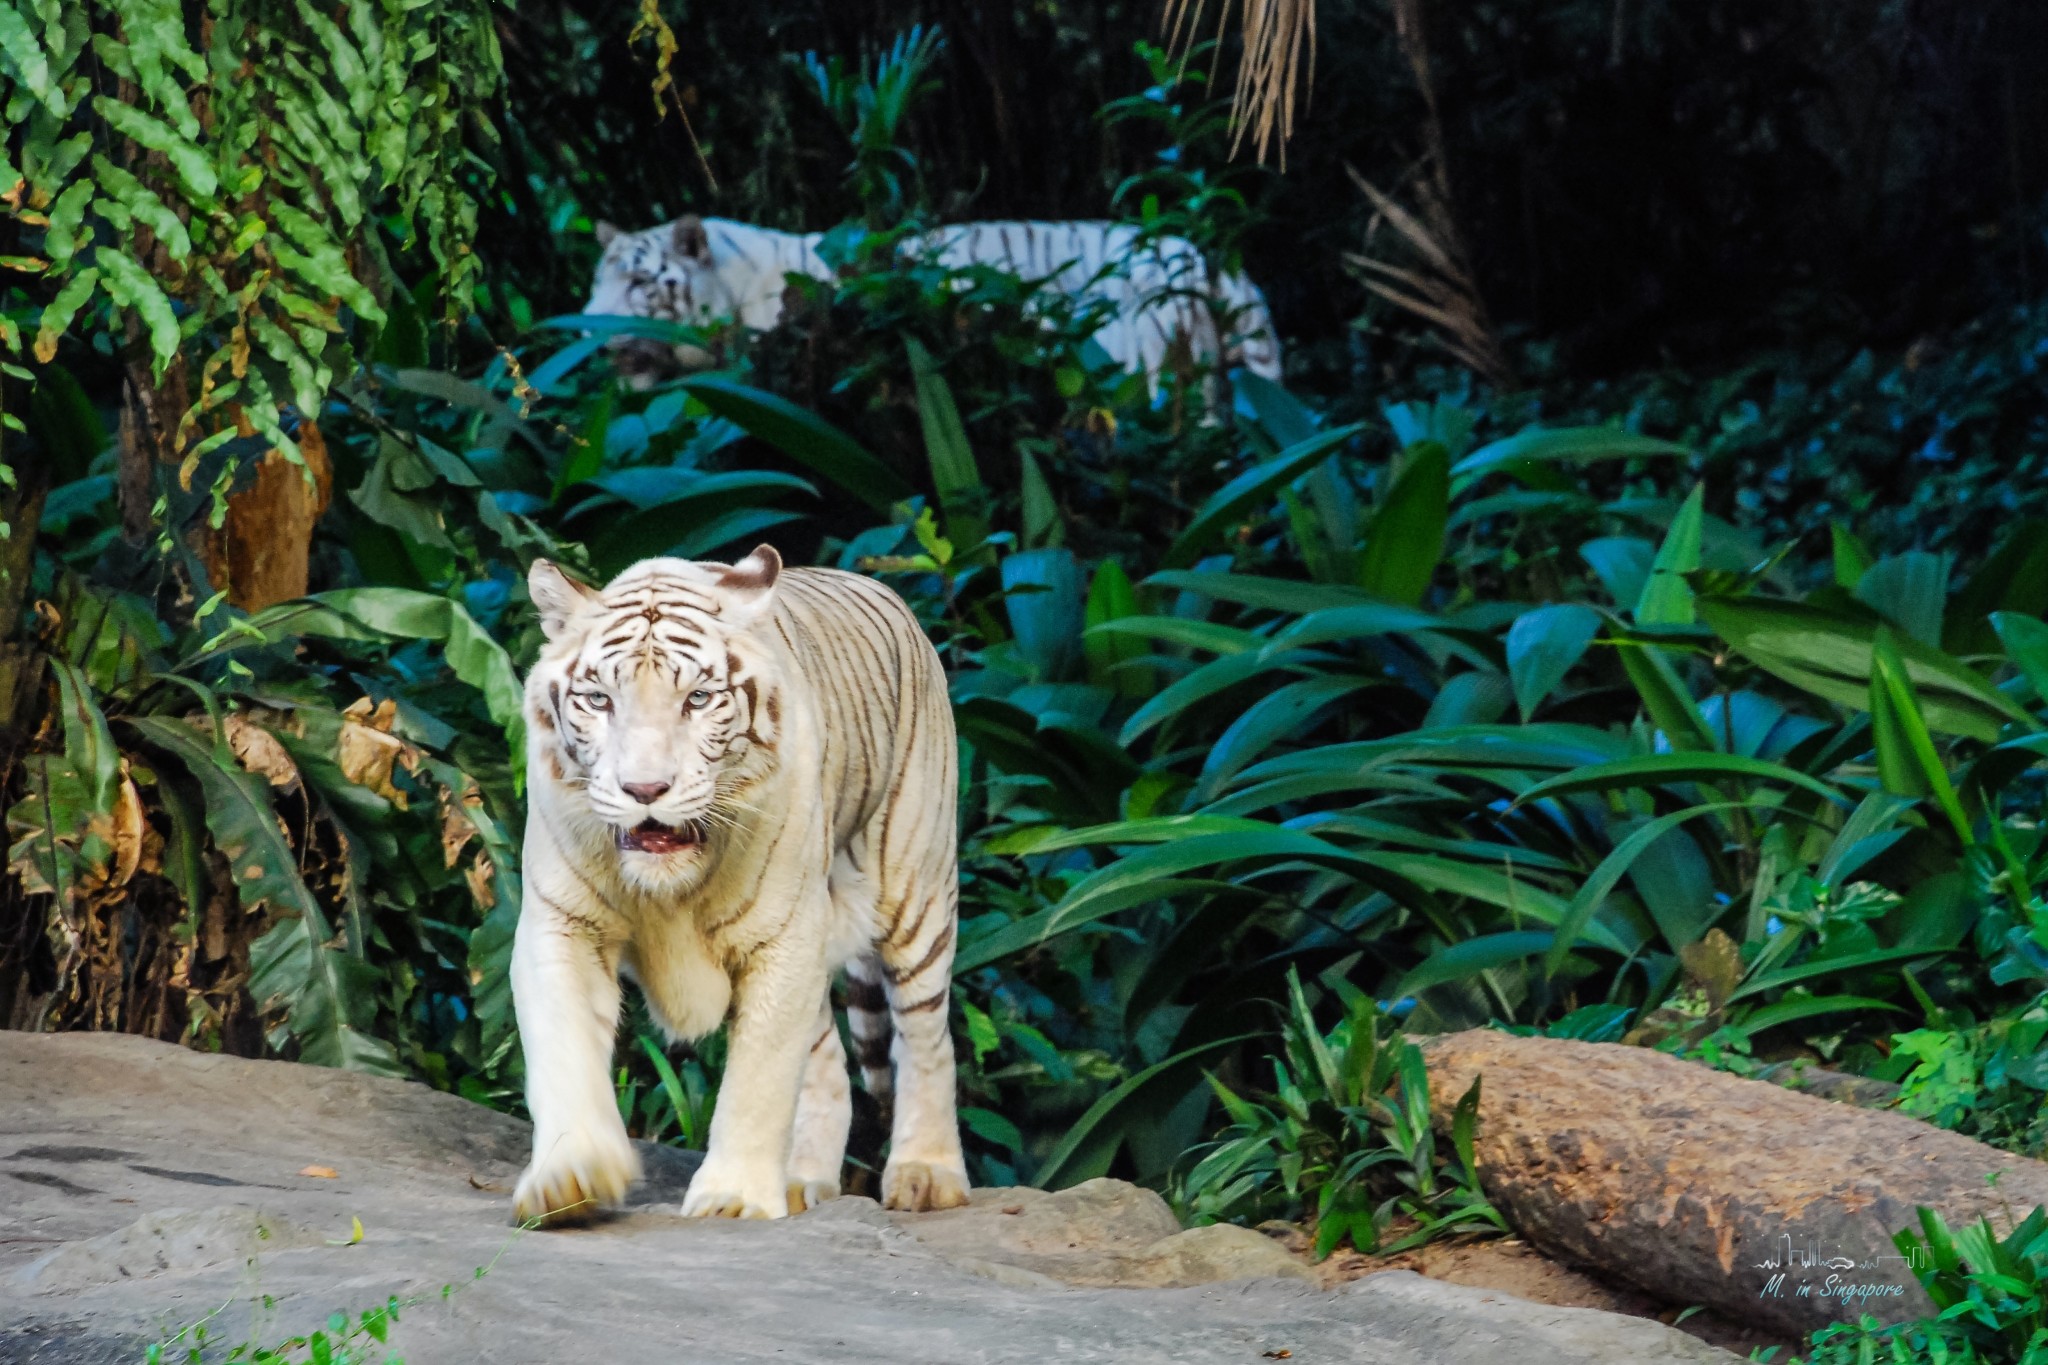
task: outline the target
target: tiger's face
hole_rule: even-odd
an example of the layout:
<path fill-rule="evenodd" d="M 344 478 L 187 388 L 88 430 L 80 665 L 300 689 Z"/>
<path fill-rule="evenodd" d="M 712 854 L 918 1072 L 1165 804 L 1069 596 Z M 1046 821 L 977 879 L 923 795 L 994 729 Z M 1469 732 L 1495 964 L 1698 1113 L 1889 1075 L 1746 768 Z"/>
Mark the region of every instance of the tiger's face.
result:
<path fill-rule="evenodd" d="M 544 559 L 533 564 L 528 585 L 549 641 L 527 684 L 528 707 L 537 744 L 533 756 L 612 845 L 624 878 L 651 890 L 685 891 L 703 878 L 720 833 L 745 812 L 742 789 L 773 748 L 778 708 L 746 629 L 770 610 L 781 558 L 765 544 L 733 567 L 669 559 L 643 560 L 599 593 L 574 582 Z"/>
<path fill-rule="evenodd" d="M 700 326 L 737 313 L 737 301 L 715 267 L 708 235 L 701 220 L 692 214 L 671 224 L 629 234 L 606 222 L 597 223 L 596 234 L 604 248 L 584 312 L 593 315 L 644 317 Z M 697 346 L 668 345 L 653 339 L 619 335 L 605 345 L 617 368 L 636 387 L 645 388 L 674 367 L 699 368 L 713 363 L 713 356 Z"/>

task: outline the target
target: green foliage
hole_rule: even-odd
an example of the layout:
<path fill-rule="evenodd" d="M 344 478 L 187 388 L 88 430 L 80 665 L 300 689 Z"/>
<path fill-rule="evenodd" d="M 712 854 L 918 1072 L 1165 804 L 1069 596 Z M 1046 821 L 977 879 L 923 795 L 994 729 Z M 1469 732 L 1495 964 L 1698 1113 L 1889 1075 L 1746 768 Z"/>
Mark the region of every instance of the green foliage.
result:
<path fill-rule="evenodd" d="M 477 1267 L 466 1282 L 444 1284 L 437 1292 L 388 1297 L 383 1304 L 355 1313 L 337 1311 L 329 1315 L 324 1327 L 271 1342 L 267 1321 L 272 1300 L 262 1295 L 249 1329 L 240 1342 L 232 1342 L 214 1330 L 213 1323 L 232 1305 L 233 1299 L 201 1318 L 144 1347 L 144 1365 L 404 1365 L 404 1358 L 388 1348 L 402 1315 L 438 1300 L 444 1303 L 493 1272 L 512 1239 L 538 1225 L 534 1223 L 521 1226 L 487 1265 Z M 358 1219 L 352 1227 L 352 1242 L 360 1242 L 364 1232 Z"/>
<path fill-rule="evenodd" d="M 478 131 L 470 116 L 496 91 L 500 66 L 489 0 L 425 8 L 356 1 L 337 7 L 214 0 L 197 10 L 153 0 L 109 0 L 54 6 L 15 0 L 0 21 L 0 92 L 7 129 L 7 209 L 20 227 L 41 237 L 41 255 L 16 264 L 51 287 L 32 345 L 36 360 L 50 362 L 62 337 L 103 305 L 156 381 L 190 348 L 199 375 L 186 412 L 174 411 L 188 482 L 199 456 L 234 438 L 238 413 L 272 446 L 300 458 L 279 414 L 283 404 L 312 417 L 333 385 L 353 371 L 349 317 L 374 326 L 386 320 L 377 294 L 391 284 L 378 224 L 404 249 L 422 238 L 453 320 L 478 275 L 465 140 Z"/>
<path fill-rule="evenodd" d="M 1394 1253 L 1443 1235 L 1507 1232 L 1507 1224 L 1481 1192 L 1472 1146 L 1482 1084 L 1477 1079 L 1452 1113 L 1450 1158 L 1438 1152 L 1431 1122 L 1429 1083 L 1421 1055 L 1369 998 L 1350 989 L 1346 1018 L 1326 1037 L 1316 1025 L 1298 976 L 1289 971 L 1289 1006 L 1282 1032 L 1287 1057 L 1271 1059 L 1277 1084 L 1261 1103 L 1243 1099 L 1215 1077 L 1208 1080 L 1233 1122 L 1187 1174 L 1179 1194 L 1191 1216 L 1200 1222 L 1309 1214 L 1319 1260 L 1348 1238 L 1360 1251 Z M 1387 1236 L 1398 1218 L 1400 1236 Z"/>
<path fill-rule="evenodd" d="M 930 218 L 935 187 L 911 148 L 939 46 L 916 31 L 868 67 L 812 59 L 805 69 L 852 144 L 859 215 L 826 235 L 836 278 L 791 280 L 786 324 L 770 335 L 568 316 L 486 353 L 425 322 L 474 293 L 453 131 L 497 79 L 486 9 L 450 11 L 448 45 L 419 42 L 427 11 L 304 7 L 256 16 L 263 76 L 241 81 L 195 38 L 160 73 L 106 0 L 78 12 L 146 93 L 122 105 L 51 28 L 0 29 L 29 215 L 53 267 L 38 314 L 109 349 L 198 363 L 189 482 L 165 479 L 154 546 L 123 540 L 104 415 L 47 376 L 23 425 L 63 469 L 44 515 L 35 583 L 48 685 L 21 763 L 7 773 L 9 912 L 49 961 L 0 960 L 0 1004 L 37 1025 L 134 1027 L 213 1045 L 408 1074 L 511 1108 L 519 1088 L 506 968 L 519 899 L 520 665 L 538 645 L 523 573 L 542 554 L 596 579 L 654 553 L 713 558 L 772 537 L 790 557 L 879 574 L 919 611 L 949 667 L 962 746 L 962 914 L 956 995 L 970 1159 L 979 1182 L 1064 1184 L 1112 1171 L 1181 1188 L 1201 1217 L 1310 1216 L 1323 1251 L 1499 1226 L 1476 1189 L 1469 1144 L 1476 1092 L 1434 1131 L 1413 1032 L 1481 1024 L 1662 1047 L 1736 1069 L 1797 1055 L 1898 1082 L 1907 1110 L 2029 1152 L 2047 1142 L 2048 843 L 2039 821 L 2048 659 L 2042 523 L 2017 518 L 1977 571 L 1906 542 L 1886 509 L 1780 498 L 1812 472 L 1783 453 L 1839 432 L 1846 451 L 1946 410 L 1910 376 L 1842 375 L 1817 418 L 1755 392 L 1766 370 L 1716 388 L 1461 396 L 1455 379 L 1425 400 L 1329 411 L 1244 375 L 1227 405 L 1174 376 L 1157 403 L 1087 342 L 1100 313 L 991 268 L 953 270 L 903 247 Z M 249 617 L 214 596 L 188 547 L 234 485 L 227 407 L 264 399 L 261 440 L 285 449 L 281 402 L 321 426 L 338 490 L 314 545 L 313 596 Z M 1195 240 L 1214 266 L 1238 263 L 1271 180 L 1217 170 L 1220 113 L 1150 54 L 1150 85 L 1110 125 L 1157 155 L 1117 200 L 1131 223 Z M 673 1057 L 636 1025 L 615 1079 L 620 1110 L 636 1135 L 700 1144 L 722 1060 L 717 1045 Z M 616 383 L 604 343 L 625 333 L 712 353 L 717 368 L 635 389 Z M 115 906 L 139 926 L 133 978 L 178 1005 L 144 1017 L 133 982 L 94 975 Z M 269 129 L 287 160 L 251 169 L 247 139 Z M 548 187 L 549 232 L 578 220 L 572 192 Z M 224 122 L 191 130 L 200 96 L 220 97 Z M 391 74 L 433 108 L 389 105 Z M 2015 339 L 1990 390 L 2024 371 Z M 1270 1091 L 1243 1080 L 1276 1052 Z"/>
<path fill-rule="evenodd" d="M 1875 1365 L 1879 1362 L 1932 1362 L 1936 1365 L 2039 1365 L 2048 1359 L 2048 1239 L 2048 1209 L 2036 1208 L 2001 1238 L 1987 1218 L 1953 1233 L 1935 1210 L 1921 1208 L 1919 1231 L 1904 1229 L 1893 1239 L 1939 1311 L 1934 1318 L 1887 1326 L 1869 1318 L 1816 1332 L 1810 1352 L 1797 1358 L 1793 1365 Z"/>
<path fill-rule="evenodd" d="M 868 211 L 871 227 L 892 227 L 922 196 L 916 158 L 906 149 L 906 120 L 917 100 L 936 88 L 929 78 L 930 67 L 945 45 L 937 28 L 912 27 L 871 63 L 864 59 L 857 68 L 838 55 L 821 60 L 815 52 L 806 52 L 797 63 L 819 100 L 852 145 L 853 157 L 845 172 L 851 188 Z"/>

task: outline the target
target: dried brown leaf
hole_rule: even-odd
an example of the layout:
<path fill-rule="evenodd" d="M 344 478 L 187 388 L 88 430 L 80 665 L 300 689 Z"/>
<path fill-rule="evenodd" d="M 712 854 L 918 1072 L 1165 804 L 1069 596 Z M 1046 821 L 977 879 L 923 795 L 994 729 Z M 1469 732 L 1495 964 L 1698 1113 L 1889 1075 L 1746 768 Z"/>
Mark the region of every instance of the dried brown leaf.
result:
<path fill-rule="evenodd" d="M 407 808 L 407 797 L 392 781 L 394 768 L 402 764 L 410 771 L 419 759 L 411 747 L 391 732 L 396 720 L 395 702 L 389 698 L 374 707 L 366 696 L 343 711 L 343 724 L 337 743 L 337 761 L 347 779 L 384 797 L 402 810 Z"/>
<path fill-rule="evenodd" d="M 229 746 L 237 759 L 247 771 L 264 777 L 271 785 L 287 791 L 296 791 L 301 779 L 296 764 L 277 738 L 266 729 L 240 714 L 227 715 L 224 725 Z M 194 718 L 194 723 L 204 728 L 207 723 L 204 718 Z"/>
<path fill-rule="evenodd" d="M 487 911 L 495 906 L 497 897 L 494 885 L 495 866 L 487 854 L 479 850 L 472 864 L 465 872 L 465 879 L 473 899 L 480 910 Z"/>

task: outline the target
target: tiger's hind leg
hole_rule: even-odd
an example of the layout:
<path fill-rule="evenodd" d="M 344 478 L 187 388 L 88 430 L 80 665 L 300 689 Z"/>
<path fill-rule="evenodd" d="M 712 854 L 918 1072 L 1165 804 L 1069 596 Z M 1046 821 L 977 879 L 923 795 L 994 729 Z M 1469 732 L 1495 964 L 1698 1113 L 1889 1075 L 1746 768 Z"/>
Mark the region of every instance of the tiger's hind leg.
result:
<path fill-rule="evenodd" d="M 847 964 L 847 1018 L 858 1066 L 866 1089 L 883 1111 L 889 1109 L 893 1090 L 890 1058 L 892 1033 L 883 962 L 876 956 L 862 956 Z"/>
<path fill-rule="evenodd" d="M 951 973 L 955 944 L 957 886 L 949 879 L 946 888 L 906 907 L 902 922 L 909 932 L 885 936 L 878 948 L 895 1035 L 893 1047 L 895 1094 L 890 1153 L 882 1179 L 882 1203 L 888 1208 L 918 1211 L 956 1207 L 968 1203 L 968 1182 L 958 1128 L 955 1063 L 949 1016 Z"/>
<path fill-rule="evenodd" d="M 851 1119 L 851 1093 L 847 1062 L 827 992 L 818 1018 L 818 1033 L 807 1058 L 796 1112 L 787 1177 L 789 1211 L 795 1215 L 841 1194 L 841 1177 Z"/>

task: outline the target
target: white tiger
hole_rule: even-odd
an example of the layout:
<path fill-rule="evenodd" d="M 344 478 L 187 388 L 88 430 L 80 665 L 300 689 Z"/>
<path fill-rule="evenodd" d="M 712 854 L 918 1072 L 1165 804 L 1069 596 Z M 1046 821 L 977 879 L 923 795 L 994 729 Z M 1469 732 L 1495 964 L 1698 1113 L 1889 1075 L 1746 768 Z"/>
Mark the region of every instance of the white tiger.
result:
<path fill-rule="evenodd" d="M 525 839 L 525 883 L 511 972 L 535 1133 L 532 1160 L 514 1192 L 517 1217 L 570 1222 L 618 1199 L 639 1172 L 609 1081 L 623 974 L 638 982 L 655 1017 L 672 1037 L 699 1038 L 731 1016 L 728 1058 L 703 1160 L 681 1210 L 691 1216 L 782 1217 L 837 1195 L 852 1109 L 846 1058 L 831 1011 L 830 978 L 843 967 L 849 978 L 849 1021 L 869 1090 L 888 1100 L 893 1021 L 894 1118 L 881 1195 L 886 1206 L 921 1211 L 967 1202 L 948 1011 L 957 911 L 954 731 L 942 665 L 907 606 L 878 582 L 829 569 L 787 569 L 765 544 L 733 566 L 660 558 L 636 563 L 599 592 L 536 560 L 528 579 L 547 642 L 526 683 L 531 804 Z"/>
<path fill-rule="evenodd" d="M 933 231 L 923 242 L 940 264 L 952 269 L 989 265 L 1081 300 L 1105 300 L 1113 312 L 1093 338 L 1117 364 L 1145 376 L 1151 393 L 1179 349 L 1199 369 L 1221 360 L 1277 382 L 1282 372 L 1279 343 L 1262 292 L 1242 274 L 1226 273 L 1214 280 L 1198 249 L 1182 238 L 1167 236 L 1143 242 L 1134 226 L 1100 221 L 1048 222 L 1010 221 L 947 226 Z M 780 320 L 786 275 L 797 274 L 828 281 L 833 275 L 817 250 L 821 235 L 786 233 L 724 219 L 691 217 L 631 234 L 603 222 L 596 227 L 603 250 L 585 313 L 650 317 L 693 323 L 728 317 L 756 330 L 768 330 Z M 640 379 L 669 358 L 664 348 L 626 342 L 617 347 L 629 373 Z M 704 358 L 691 348 L 677 348 L 675 360 L 700 365 Z M 1219 347 L 1218 313 L 1230 329 Z"/>

